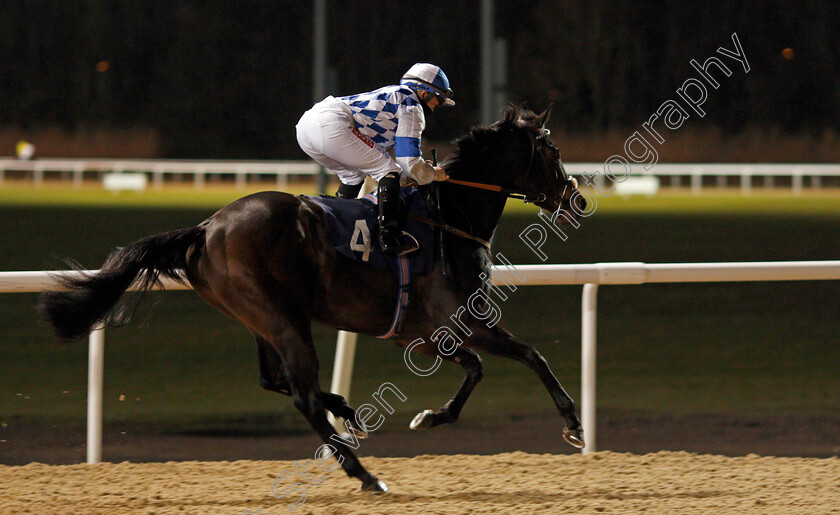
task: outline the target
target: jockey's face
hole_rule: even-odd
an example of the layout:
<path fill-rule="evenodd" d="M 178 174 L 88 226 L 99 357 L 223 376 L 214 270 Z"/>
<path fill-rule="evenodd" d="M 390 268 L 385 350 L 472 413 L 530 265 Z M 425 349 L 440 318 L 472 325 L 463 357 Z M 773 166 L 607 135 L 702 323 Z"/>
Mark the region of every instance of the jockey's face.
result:
<path fill-rule="evenodd" d="M 430 92 L 423 90 L 418 91 L 418 95 L 422 101 L 426 104 L 429 109 L 433 111 L 441 103 L 438 97 L 434 94 Z"/>

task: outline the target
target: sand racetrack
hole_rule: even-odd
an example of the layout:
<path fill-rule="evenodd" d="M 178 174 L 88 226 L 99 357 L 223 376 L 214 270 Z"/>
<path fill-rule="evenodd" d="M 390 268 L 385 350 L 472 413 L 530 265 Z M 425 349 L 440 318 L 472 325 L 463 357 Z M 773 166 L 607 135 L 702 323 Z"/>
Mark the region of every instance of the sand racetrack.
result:
<path fill-rule="evenodd" d="M 487 455 L 420 456 L 412 458 L 362 458 L 368 469 L 388 484 L 391 492 L 377 497 L 360 491 L 360 484 L 339 470 L 316 476 L 313 462 L 308 465 L 314 479 L 324 481 L 318 486 L 308 485 L 306 500 L 291 512 L 295 513 L 376 514 L 407 513 L 611 513 L 644 511 L 654 513 L 840 513 L 840 458 L 730 457 L 673 452 L 639 455 L 601 452 L 590 455 L 540 455 L 519 452 Z M 295 461 L 237 461 L 229 462 L 111 463 L 49 466 L 35 463 L 23 466 L 0 466 L 0 513 L 146 514 L 181 513 L 272 514 L 291 513 L 285 508 L 300 498 L 297 491 L 282 499 L 271 493 L 276 476 L 288 472 L 278 483 L 278 491 L 294 485 Z"/>

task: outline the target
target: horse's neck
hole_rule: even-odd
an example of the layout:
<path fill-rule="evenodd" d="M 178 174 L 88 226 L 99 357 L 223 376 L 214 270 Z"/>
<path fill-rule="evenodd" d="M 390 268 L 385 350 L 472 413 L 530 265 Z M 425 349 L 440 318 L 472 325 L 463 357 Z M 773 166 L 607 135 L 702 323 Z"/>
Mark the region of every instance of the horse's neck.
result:
<path fill-rule="evenodd" d="M 442 183 L 441 198 L 444 223 L 457 228 L 486 241 L 491 239 L 497 227 L 506 202 L 506 196 L 500 193 L 464 186 Z M 480 178 L 465 176 L 459 174 L 457 178 L 475 182 L 483 182 Z M 457 173 L 457 169 L 452 171 Z"/>

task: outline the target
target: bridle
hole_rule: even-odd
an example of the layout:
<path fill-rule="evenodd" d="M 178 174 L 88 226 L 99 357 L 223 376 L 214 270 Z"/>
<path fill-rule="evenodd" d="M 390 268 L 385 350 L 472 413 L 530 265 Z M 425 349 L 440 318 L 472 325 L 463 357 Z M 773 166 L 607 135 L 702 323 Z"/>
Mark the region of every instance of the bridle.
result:
<path fill-rule="evenodd" d="M 539 167 L 545 176 L 547 183 L 552 189 L 561 191 L 556 196 L 550 197 L 544 192 L 526 191 L 522 188 L 507 188 L 502 186 L 454 179 L 450 179 L 446 182 L 463 186 L 503 193 L 508 197 L 521 200 L 525 203 L 540 203 L 552 200 L 559 204 L 564 198 L 564 194 L 567 186 L 573 186 L 575 181 L 567 177 L 561 165 L 561 171 L 564 177 L 558 177 L 557 173 L 550 167 L 543 153 L 538 151 L 537 146 L 540 139 L 547 138 L 550 134 L 550 130 L 542 128 L 537 136 L 528 131 L 531 149 L 527 172 L 522 180 L 523 185 L 527 181 L 534 168 L 535 162 L 535 156 L 538 156 Z"/>
<path fill-rule="evenodd" d="M 449 179 L 445 182 L 463 186 L 503 193 L 509 198 L 521 199 L 524 203 L 532 203 L 537 204 L 552 200 L 561 206 L 565 200 L 564 195 L 568 186 L 577 187 L 576 180 L 565 175 L 565 170 L 560 166 L 562 177 L 557 174 L 549 165 L 543 153 L 538 151 L 537 146 L 540 139 L 548 137 L 551 132 L 547 129 L 542 128 L 537 136 L 529 131 L 530 147 L 531 151 L 527 171 L 521 182 L 526 183 L 535 166 L 535 156 L 539 155 L 539 167 L 545 175 L 548 186 L 555 190 L 561 190 L 555 197 L 549 197 L 545 192 L 536 192 L 526 191 L 522 188 L 508 188 L 497 185 L 453 179 Z M 489 250 L 491 246 L 489 242 L 475 236 L 470 233 L 443 223 L 442 221 L 435 221 L 425 217 L 410 214 L 409 217 L 427 224 L 439 227 L 443 230 L 462 238 L 468 239 L 479 243 Z"/>

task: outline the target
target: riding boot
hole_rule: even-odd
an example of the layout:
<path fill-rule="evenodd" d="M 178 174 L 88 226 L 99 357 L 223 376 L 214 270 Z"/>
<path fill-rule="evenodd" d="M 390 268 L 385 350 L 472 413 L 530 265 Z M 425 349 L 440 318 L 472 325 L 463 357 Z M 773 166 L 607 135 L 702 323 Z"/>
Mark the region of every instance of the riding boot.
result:
<path fill-rule="evenodd" d="M 404 255 L 419 249 L 419 245 L 414 237 L 402 230 L 400 224 L 404 201 L 400 194 L 400 181 L 398 173 L 390 173 L 379 181 L 378 190 L 378 197 L 379 215 L 378 219 L 379 229 L 379 241 L 382 251 L 386 254 L 394 256 Z"/>
<path fill-rule="evenodd" d="M 349 199 L 356 199 L 361 188 L 364 183 L 363 182 L 356 185 L 351 185 L 340 183 L 338 190 L 335 196 L 336 198 Z"/>

